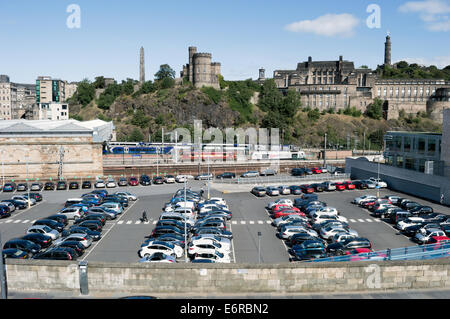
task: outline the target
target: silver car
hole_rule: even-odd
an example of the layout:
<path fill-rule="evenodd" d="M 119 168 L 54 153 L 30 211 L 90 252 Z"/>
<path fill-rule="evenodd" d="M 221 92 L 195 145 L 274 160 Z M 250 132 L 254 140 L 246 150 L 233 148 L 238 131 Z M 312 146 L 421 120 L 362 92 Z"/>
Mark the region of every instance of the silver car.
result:
<path fill-rule="evenodd" d="M 90 247 L 93 241 L 92 237 L 90 235 L 78 233 L 73 233 L 75 234 L 70 234 L 70 235 L 64 238 L 61 238 L 55 241 L 54 244 L 55 246 L 59 246 L 60 245 L 66 241 L 77 241 L 79 242 L 86 248 Z"/>
<path fill-rule="evenodd" d="M 26 233 L 29 234 L 36 233 L 46 235 L 52 238 L 52 240 L 55 240 L 59 238 L 60 237 L 60 233 L 56 230 L 49 227 L 45 225 L 35 225 L 28 228 L 28 229 Z"/>

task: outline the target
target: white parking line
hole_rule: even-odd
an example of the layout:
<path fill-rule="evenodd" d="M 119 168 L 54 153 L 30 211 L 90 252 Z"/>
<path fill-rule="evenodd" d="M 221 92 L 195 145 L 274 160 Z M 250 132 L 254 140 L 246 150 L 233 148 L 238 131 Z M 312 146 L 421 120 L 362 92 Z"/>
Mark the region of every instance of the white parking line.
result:
<path fill-rule="evenodd" d="M 354 219 L 349 219 L 350 222 L 354 223 L 358 222 Z"/>
<path fill-rule="evenodd" d="M 9 220 L 5 221 L 5 223 L 11 223 L 12 221 L 13 220 Z"/>
<path fill-rule="evenodd" d="M 366 221 L 370 223 L 374 221 L 370 219 L 366 219 Z"/>
<path fill-rule="evenodd" d="M 12 223 L 17 223 L 21 222 L 21 220 L 16 220 Z"/>
<path fill-rule="evenodd" d="M 117 224 L 123 224 L 124 221 L 118 221 Z"/>
<path fill-rule="evenodd" d="M 237 221 L 232 221 L 232 224 L 236 225 L 237 223 Z"/>
<path fill-rule="evenodd" d="M 248 222 L 252 225 L 256 223 L 253 221 Z"/>
<path fill-rule="evenodd" d="M 258 224 L 263 224 L 265 222 L 261 221 L 258 221 Z"/>
<path fill-rule="evenodd" d="M 273 222 L 271 220 L 267 220 L 266 222 L 267 224 L 271 224 Z"/>
<path fill-rule="evenodd" d="M 374 221 L 379 223 L 382 222 L 382 221 L 378 219 L 374 219 Z"/>
<path fill-rule="evenodd" d="M 366 222 L 362 219 L 358 219 L 359 222 L 363 223 Z"/>
<path fill-rule="evenodd" d="M 25 220 L 21 223 L 25 223 L 29 222 L 29 220 Z"/>
<path fill-rule="evenodd" d="M 136 221 L 135 224 L 140 224 L 142 222 L 140 221 Z"/>
<path fill-rule="evenodd" d="M 127 221 L 126 223 L 127 225 L 132 223 L 132 221 Z"/>
<path fill-rule="evenodd" d="M 246 223 L 246 221 L 241 221 L 241 225 L 245 225 Z"/>

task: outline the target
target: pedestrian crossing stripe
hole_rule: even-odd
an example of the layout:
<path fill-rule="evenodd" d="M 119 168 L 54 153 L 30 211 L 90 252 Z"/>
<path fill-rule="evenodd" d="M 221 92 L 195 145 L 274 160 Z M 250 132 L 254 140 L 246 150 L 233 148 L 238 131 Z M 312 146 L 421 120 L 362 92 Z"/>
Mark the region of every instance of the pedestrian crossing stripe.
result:
<path fill-rule="evenodd" d="M 118 221 L 117 224 L 121 224 L 125 221 Z"/>
<path fill-rule="evenodd" d="M 21 223 L 28 223 L 29 221 L 30 220 L 25 220 Z"/>
<path fill-rule="evenodd" d="M 241 224 L 244 225 L 246 224 L 246 221 L 241 221 Z"/>
<path fill-rule="evenodd" d="M 258 224 L 263 224 L 265 222 L 261 221 L 258 221 Z"/>
<path fill-rule="evenodd" d="M 350 222 L 355 223 L 356 223 L 356 220 L 354 219 L 349 219 Z"/>
<path fill-rule="evenodd" d="M 373 221 L 370 219 L 366 219 L 367 222 L 371 223 Z"/>
<path fill-rule="evenodd" d="M 363 223 L 366 222 L 362 219 L 358 219 L 359 222 Z"/>
<path fill-rule="evenodd" d="M 251 224 L 252 224 L 256 223 L 253 221 L 248 222 Z"/>
<path fill-rule="evenodd" d="M 131 221 L 127 221 L 126 224 L 131 224 L 133 222 Z"/>

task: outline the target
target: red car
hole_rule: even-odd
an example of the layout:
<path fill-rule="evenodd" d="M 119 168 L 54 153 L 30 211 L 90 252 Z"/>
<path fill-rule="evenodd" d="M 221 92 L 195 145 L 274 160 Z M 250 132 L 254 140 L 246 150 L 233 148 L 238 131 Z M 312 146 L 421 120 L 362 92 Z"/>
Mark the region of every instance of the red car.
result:
<path fill-rule="evenodd" d="M 301 185 L 300 187 L 303 193 L 307 194 L 311 194 L 314 193 L 314 188 L 309 185 Z"/>
<path fill-rule="evenodd" d="M 139 180 L 135 177 L 131 177 L 129 180 L 129 186 L 138 186 L 139 184 Z"/>
<path fill-rule="evenodd" d="M 363 253 L 367 253 L 372 252 L 372 250 L 367 248 L 358 248 L 348 251 L 345 252 L 346 255 L 354 255 Z"/>
<path fill-rule="evenodd" d="M 337 182 L 336 184 L 335 182 L 336 190 L 340 191 L 344 191 L 346 189 L 346 185 L 343 183 Z"/>
<path fill-rule="evenodd" d="M 432 236 L 434 237 L 430 238 L 426 244 L 450 244 L 450 238 L 445 236 Z M 440 245 L 436 245 L 435 249 L 440 249 Z"/>
<path fill-rule="evenodd" d="M 285 216 L 290 215 L 298 215 L 304 217 L 306 217 L 306 215 L 302 212 L 295 208 L 291 208 L 293 209 L 287 209 L 280 211 L 273 215 L 271 216 L 275 219 Z"/>
<path fill-rule="evenodd" d="M 320 168 L 316 167 L 314 168 L 312 168 L 311 171 L 315 174 L 322 174 L 322 170 Z"/>
<path fill-rule="evenodd" d="M 353 190 L 357 187 L 350 181 L 346 181 L 345 183 L 344 181 L 344 184 L 348 190 Z"/>
<path fill-rule="evenodd" d="M 281 205 L 276 205 L 272 208 L 271 213 L 272 214 L 274 214 L 282 210 L 288 209 L 292 208 L 292 207 L 286 204 L 279 204 Z"/>

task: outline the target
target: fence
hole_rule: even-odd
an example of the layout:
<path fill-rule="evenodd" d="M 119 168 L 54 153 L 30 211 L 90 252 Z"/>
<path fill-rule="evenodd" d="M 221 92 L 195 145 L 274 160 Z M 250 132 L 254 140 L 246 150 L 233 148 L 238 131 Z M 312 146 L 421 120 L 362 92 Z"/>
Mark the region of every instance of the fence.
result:
<path fill-rule="evenodd" d="M 291 182 L 302 184 L 309 183 L 330 181 L 347 180 L 350 178 L 350 174 L 321 174 L 302 176 L 295 176 L 280 174 L 282 175 L 268 176 L 262 176 L 251 178 L 244 178 L 240 177 L 236 179 L 217 179 L 213 182 L 223 184 L 256 184 L 260 185 L 273 183 L 272 184 L 292 183 Z"/>
<path fill-rule="evenodd" d="M 304 262 L 338 262 L 361 261 L 393 261 L 416 260 L 434 259 L 441 258 L 450 257 L 450 242 L 442 243 L 418 246 L 413 246 L 402 248 L 390 249 L 366 253 L 331 257 L 311 260 Z"/>

